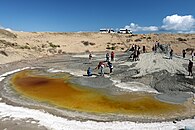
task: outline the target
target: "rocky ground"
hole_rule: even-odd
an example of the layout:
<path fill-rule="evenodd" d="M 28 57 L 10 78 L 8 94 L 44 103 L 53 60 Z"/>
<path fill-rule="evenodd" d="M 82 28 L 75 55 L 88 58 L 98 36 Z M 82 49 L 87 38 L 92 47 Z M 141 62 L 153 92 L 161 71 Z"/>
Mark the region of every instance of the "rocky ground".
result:
<path fill-rule="evenodd" d="M 72 79 L 72 82 L 78 84 L 91 87 L 98 88 L 108 89 L 112 90 L 114 85 L 116 90 L 128 91 L 160 93 L 155 97 L 159 100 L 166 102 L 181 104 L 185 102 L 190 98 L 194 98 L 193 95 L 195 91 L 195 84 L 194 77 L 188 76 L 187 67 L 189 56 L 185 59 L 181 58 L 179 55 L 175 55 L 172 60 L 165 57 L 168 55 L 161 53 L 154 54 L 150 53 L 141 54 L 139 61 L 133 62 L 129 58 L 129 53 L 116 53 L 115 61 L 113 61 L 114 71 L 111 75 L 108 68 L 105 69 L 105 77 L 99 76 L 99 72 L 96 67 L 100 61 L 105 61 L 105 53 L 93 53 L 93 57 L 90 62 L 88 58 L 88 53 L 81 53 L 79 54 L 72 54 L 58 55 L 51 57 L 38 59 L 31 61 L 27 60 L 23 60 L 19 62 L 4 64 L 0 65 L 2 69 L 0 74 L 20 68 L 29 67 L 39 67 L 47 69 L 52 72 L 57 72 L 61 71 L 69 73 L 77 77 Z M 16 121 L 9 121 L 1 121 L 2 128 L 8 128 L 8 124 L 11 126 L 20 128 L 20 122 L 18 125 Z M 24 121 L 21 122 L 27 124 L 23 127 L 26 128 L 31 127 L 33 130 L 36 126 L 36 129 L 45 129 L 40 127 L 35 123 L 35 127 L 32 123 L 29 126 L 25 119 Z M 86 75 L 86 71 L 88 67 L 92 67 L 93 76 L 89 78 Z M 1 97 L 3 98 L 2 102 L 10 103 L 15 105 L 19 104 L 9 100 L 5 97 Z M 4 82 L 1 82 L 1 96 L 4 91 L 2 87 Z M 186 117 L 190 117 L 194 115 L 189 115 Z M 20 106 L 24 103 L 19 103 Z M 87 119 L 84 115 L 84 120 Z M 195 70 L 193 67 L 193 73 Z M 193 109 L 194 106 L 191 104 Z M 183 118 L 181 119 L 185 118 L 185 114 Z M 102 120 L 101 118 L 98 119 Z"/>

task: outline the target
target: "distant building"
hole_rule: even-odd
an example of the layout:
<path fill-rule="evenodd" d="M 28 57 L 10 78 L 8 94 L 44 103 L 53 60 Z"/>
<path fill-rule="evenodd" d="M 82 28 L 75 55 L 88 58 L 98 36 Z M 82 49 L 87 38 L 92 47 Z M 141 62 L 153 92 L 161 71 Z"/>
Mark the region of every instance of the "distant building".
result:
<path fill-rule="evenodd" d="M 128 29 L 121 29 L 120 28 L 119 33 L 126 34 L 132 34 L 132 31 Z"/>
<path fill-rule="evenodd" d="M 116 32 L 112 29 L 100 29 L 100 33 L 114 33 Z"/>

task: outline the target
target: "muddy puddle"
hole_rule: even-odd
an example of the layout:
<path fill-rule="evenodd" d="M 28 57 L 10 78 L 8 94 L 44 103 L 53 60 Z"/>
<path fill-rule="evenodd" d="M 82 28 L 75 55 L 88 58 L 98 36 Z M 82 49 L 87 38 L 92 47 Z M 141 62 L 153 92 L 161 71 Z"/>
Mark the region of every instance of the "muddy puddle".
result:
<path fill-rule="evenodd" d="M 52 74 L 40 72 L 37 70 L 26 70 L 14 74 L 11 79 L 11 85 L 14 90 L 21 95 L 25 97 L 30 99 L 37 100 L 37 102 L 45 102 L 54 106 L 61 109 L 67 109 L 76 111 L 93 113 L 100 114 L 105 114 L 109 113 L 131 115 L 143 115 L 158 116 L 162 115 L 166 116 L 171 114 L 172 115 L 178 115 L 182 112 L 184 112 L 186 108 L 181 104 L 173 104 L 162 102 L 158 100 L 151 94 L 138 93 L 134 93 L 130 92 L 118 95 L 114 95 L 107 93 L 102 92 L 95 88 L 88 87 L 76 85 L 70 82 L 71 76 L 67 74 L 62 73 L 58 74 Z"/>

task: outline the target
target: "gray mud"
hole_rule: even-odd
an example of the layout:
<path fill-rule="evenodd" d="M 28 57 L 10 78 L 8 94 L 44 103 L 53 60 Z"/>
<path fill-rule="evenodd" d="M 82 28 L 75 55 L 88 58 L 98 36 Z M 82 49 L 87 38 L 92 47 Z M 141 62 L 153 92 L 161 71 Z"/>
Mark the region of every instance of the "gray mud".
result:
<path fill-rule="evenodd" d="M 194 80 L 189 78 L 185 78 L 185 75 L 179 73 L 174 75 L 172 75 L 166 71 L 165 70 L 163 71 L 157 72 L 152 74 L 153 78 L 153 79 L 150 85 L 159 92 L 162 93 L 162 94 L 155 96 L 162 101 L 174 103 L 182 103 L 186 101 L 187 101 L 187 99 L 191 97 L 191 94 L 195 92 L 195 86 L 194 88 L 195 82 Z"/>
<path fill-rule="evenodd" d="M 92 60 L 90 63 L 88 58 L 75 57 L 71 54 L 61 55 L 57 55 L 53 57 L 43 58 L 32 61 L 23 61 L 11 63 L 3 65 L 0 65 L 1 68 L 4 68 L 0 73 L 1 74 L 5 72 L 14 70 L 20 68 L 27 67 L 37 67 L 43 70 L 47 70 L 51 68 L 62 70 L 70 69 L 72 71 L 76 71 L 80 70 L 84 72 L 83 76 L 79 77 L 75 75 L 70 82 L 83 86 L 90 87 L 98 89 L 107 89 L 117 91 L 119 88 L 116 87 L 111 79 L 118 80 L 124 83 L 129 82 L 139 82 L 150 86 L 159 92 L 159 94 L 156 94 L 156 98 L 161 101 L 172 103 L 183 103 L 192 96 L 191 94 L 195 92 L 195 82 L 194 78 L 185 78 L 185 75 L 178 72 L 177 74 L 171 74 L 165 70 L 157 72 L 140 77 L 132 77 L 140 72 L 138 71 L 140 70 L 132 69 L 137 63 L 133 63 L 131 66 L 119 65 L 123 62 L 129 62 L 129 56 L 125 53 L 121 53 L 117 55 L 116 60 L 113 64 L 114 68 L 112 74 L 109 74 L 109 69 L 105 67 L 105 74 L 109 77 L 103 77 L 99 76 L 99 72 L 96 68 L 100 60 L 101 59 L 105 59 L 105 55 L 101 53 L 96 54 L 97 57 L 92 58 Z M 142 118 L 128 117 L 121 115 L 115 116 L 117 115 L 109 115 L 111 116 L 103 115 L 99 116 L 94 114 L 76 112 L 74 111 L 61 110 L 53 106 L 48 106 L 48 104 L 42 103 L 36 104 L 35 100 L 33 102 L 28 99 L 25 99 L 21 96 L 16 94 L 9 89 L 5 88 L 4 82 L 9 80 L 9 75 L 4 81 L 0 83 L 0 88 L 1 92 L 0 94 L 7 103 L 18 105 L 39 109 L 45 108 L 49 112 L 68 118 L 68 119 L 85 120 L 109 121 L 118 120 L 126 120 L 146 122 L 155 121 L 161 121 L 164 119 L 157 119 L 159 118 L 152 119 L 150 118 L 146 119 Z M 89 66 L 94 70 L 92 72 L 95 77 L 86 77 L 86 71 Z"/>
<path fill-rule="evenodd" d="M 99 76 L 97 77 L 92 78 L 94 77 L 76 77 L 72 79 L 71 80 L 72 83 L 77 84 L 83 86 L 95 88 L 107 88 L 111 86 L 112 86 L 113 83 L 110 79 Z"/>
<path fill-rule="evenodd" d="M 191 97 L 191 94 L 187 93 L 179 92 L 172 92 L 170 93 L 168 95 L 168 93 L 156 95 L 156 98 L 162 101 L 172 103 L 179 104 L 184 102 L 188 100 L 187 99 Z"/>

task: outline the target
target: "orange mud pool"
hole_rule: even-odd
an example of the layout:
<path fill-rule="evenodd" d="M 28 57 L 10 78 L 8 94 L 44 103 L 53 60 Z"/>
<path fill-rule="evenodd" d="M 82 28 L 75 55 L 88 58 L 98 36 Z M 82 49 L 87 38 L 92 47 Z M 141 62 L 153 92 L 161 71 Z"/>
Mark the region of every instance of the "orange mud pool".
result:
<path fill-rule="evenodd" d="M 127 93 L 120 95 L 112 95 L 103 93 L 94 88 L 90 88 L 76 85 L 69 82 L 71 77 L 64 74 L 64 76 L 58 76 L 54 77 L 46 75 L 41 75 L 32 72 L 35 70 L 26 70 L 17 73 L 12 76 L 11 82 L 13 89 L 17 91 L 21 95 L 38 101 L 39 102 L 45 102 L 55 106 L 62 109 L 66 109 L 70 110 L 100 114 L 109 114 L 109 113 L 113 114 L 136 115 L 149 115 L 153 116 L 158 115 L 167 115 L 174 114 L 178 115 L 186 109 L 182 104 L 171 104 L 160 101 L 154 98 L 154 95 L 150 94 Z"/>

